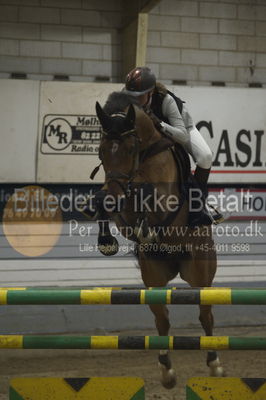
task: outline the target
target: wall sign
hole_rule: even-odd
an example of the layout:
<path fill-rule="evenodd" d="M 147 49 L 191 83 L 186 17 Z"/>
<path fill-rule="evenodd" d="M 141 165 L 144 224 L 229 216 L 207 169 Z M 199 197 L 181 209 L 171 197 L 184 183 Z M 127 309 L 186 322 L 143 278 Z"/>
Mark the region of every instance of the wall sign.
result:
<path fill-rule="evenodd" d="M 61 154 L 98 155 L 101 132 L 101 126 L 99 123 L 98 118 L 94 115 L 57 115 L 49 114 L 44 116 L 43 121 L 41 147 L 41 152 L 44 154 Z"/>

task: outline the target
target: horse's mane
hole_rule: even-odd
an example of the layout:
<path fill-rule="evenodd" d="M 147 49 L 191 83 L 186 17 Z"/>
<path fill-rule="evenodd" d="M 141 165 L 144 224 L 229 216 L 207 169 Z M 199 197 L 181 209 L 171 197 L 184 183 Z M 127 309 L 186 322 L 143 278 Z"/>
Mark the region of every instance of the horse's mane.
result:
<path fill-rule="evenodd" d="M 131 104 L 138 106 L 138 102 L 137 101 L 134 97 L 127 94 L 122 91 L 121 92 L 117 92 L 115 91 L 110 94 L 103 108 L 104 111 L 109 115 L 111 115 L 118 112 L 122 112 Z"/>
<path fill-rule="evenodd" d="M 143 111 L 136 98 L 122 91 L 118 92 L 119 91 L 114 91 L 109 95 L 105 104 L 103 110 L 106 114 L 111 115 L 127 111 L 128 106 L 131 104 L 134 106 L 136 114 L 136 125 L 138 132 L 138 134 L 143 140 L 145 136 L 147 141 L 149 137 L 153 136 L 155 128 L 153 123 L 149 116 Z M 121 118 L 119 118 L 119 119 L 121 123 Z M 161 135 L 158 133 L 159 137 Z"/>

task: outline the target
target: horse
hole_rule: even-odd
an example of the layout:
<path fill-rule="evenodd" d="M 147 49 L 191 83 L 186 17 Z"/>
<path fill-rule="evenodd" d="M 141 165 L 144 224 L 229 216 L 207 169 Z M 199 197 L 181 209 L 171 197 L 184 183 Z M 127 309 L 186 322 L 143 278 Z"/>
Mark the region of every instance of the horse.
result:
<path fill-rule="evenodd" d="M 189 201 L 183 189 L 182 180 L 183 163 L 177 160 L 173 151 L 173 142 L 158 131 L 150 116 L 134 103 L 134 99 L 123 92 L 113 92 L 109 96 L 104 107 L 96 102 L 96 112 L 102 127 L 102 135 L 98 153 L 105 172 L 104 190 L 108 215 L 115 223 L 120 231 L 126 238 L 134 241 L 137 246 L 136 256 L 139 264 L 143 282 L 146 287 L 166 287 L 170 281 L 178 275 L 192 287 L 210 287 L 216 273 L 217 261 L 211 226 L 200 226 L 193 228 L 187 226 L 189 207 Z M 172 366 L 168 350 L 160 350 L 158 358 L 162 385 L 169 389 L 176 385 L 176 372 Z M 152 303 L 149 307 L 155 318 L 155 324 L 159 335 L 168 336 L 170 325 L 167 306 Z M 200 305 L 199 319 L 206 336 L 212 336 L 214 322 L 210 305 Z M 211 376 L 224 376 L 223 368 L 215 351 L 208 351 L 207 362 Z"/>

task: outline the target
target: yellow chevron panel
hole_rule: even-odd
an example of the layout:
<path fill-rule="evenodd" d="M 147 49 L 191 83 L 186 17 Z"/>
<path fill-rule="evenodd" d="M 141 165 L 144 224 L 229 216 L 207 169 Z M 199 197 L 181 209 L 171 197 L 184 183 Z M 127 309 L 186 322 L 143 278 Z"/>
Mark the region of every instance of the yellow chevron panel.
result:
<path fill-rule="evenodd" d="M 202 377 L 196 377 L 189 379 L 187 385 L 187 400 L 218 400 L 222 399 L 227 400 L 266 400 L 266 379 L 254 378 L 249 378 L 245 380 L 242 378 L 220 378 L 212 377 L 208 378 Z"/>
<path fill-rule="evenodd" d="M 144 386 L 144 381 L 140 378 L 127 377 L 123 378 L 119 377 L 115 377 L 113 378 L 91 378 L 90 383 L 90 394 L 92 399 L 107 400 L 127 400 L 132 399 L 135 394 Z"/>
<path fill-rule="evenodd" d="M 81 378 L 51 378 L 47 377 L 43 378 L 36 377 L 34 378 L 15 378 L 10 381 L 11 389 L 12 387 L 10 400 L 13 400 L 12 393 L 14 393 L 14 399 L 20 398 L 26 400 L 89 400 L 129 400 L 133 399 L 140 400 L 144 400 L 144 382 L 141 378 L 135 377 L 103 377 Z"/>

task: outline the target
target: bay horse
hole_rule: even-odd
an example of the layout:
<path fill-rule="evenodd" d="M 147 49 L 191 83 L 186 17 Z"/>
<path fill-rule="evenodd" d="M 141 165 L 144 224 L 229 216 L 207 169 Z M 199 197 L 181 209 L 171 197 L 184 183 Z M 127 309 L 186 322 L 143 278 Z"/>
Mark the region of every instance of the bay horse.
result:
<path fill-rule="evenodd" d="M 99 149 L 99 156 L 102 162 L 106 176 L 104 188 L 107 201 L 109 216 L 116 224 L 121 233 L 127 238 L 137 243 L 137 257 L 143 282 L 146 287 L 165 287 L 177 274 L 192 287 L 210 287 L 215 276 L 217 264 L 215 248 L 212 236 L 211 226 L 203 226 L 192 228 L 187 227 L 189 206 L 187 197 L 183 193 L 182 184 L 182 163 L 178 163 L 171 149 L 173 145 L 170 139 L 164 138 L 156 128 L 151 118 L 140 108 L 131 102 L 135 100 L 122 92 L 112 92 L 103 108 L 96 102 L 96 112 L 102 127 L 102 136 Z M 164 387 L 171 388 L 176 384 L 176 375 L 171 363 L 168 350 L 161 350 L 159 354 L 159 366 L 161 373 L 161 381 Z M 156 327 L 159 335 L 168 336 L 170 326 L 167 307 L 163 305 L 148 305 L 154 315 Z M 213 317 L 210 305 L 200 305 L 199 319 L 206 335 L 213 336 Z M 216 352 L 208 351 L 207 362 L 212 376 L 223 376 L 223 370 Z M 145 209 L 141 203 L 145 195 Z M 159 204 L 154 195 L 159 196 Z M 173 199 L 178 199 L 177 205 Z M 174 202 L 176 206 L 173 212 Z"/>

